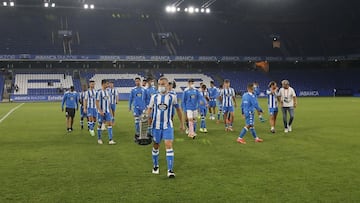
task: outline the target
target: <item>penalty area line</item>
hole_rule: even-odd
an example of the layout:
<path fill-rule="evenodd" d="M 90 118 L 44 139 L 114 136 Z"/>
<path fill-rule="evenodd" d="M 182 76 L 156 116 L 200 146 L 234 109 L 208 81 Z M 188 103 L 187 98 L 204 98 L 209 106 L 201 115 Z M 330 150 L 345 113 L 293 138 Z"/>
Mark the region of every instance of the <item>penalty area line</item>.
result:
<path fill-rule="evenodd" d="M 7 117 L 11 115 L 11 113 L 12 113 L 26 103 L 22 103 L 12 109 L 5 115 L 0 119 L 0 123 L 2 123 Z"/>

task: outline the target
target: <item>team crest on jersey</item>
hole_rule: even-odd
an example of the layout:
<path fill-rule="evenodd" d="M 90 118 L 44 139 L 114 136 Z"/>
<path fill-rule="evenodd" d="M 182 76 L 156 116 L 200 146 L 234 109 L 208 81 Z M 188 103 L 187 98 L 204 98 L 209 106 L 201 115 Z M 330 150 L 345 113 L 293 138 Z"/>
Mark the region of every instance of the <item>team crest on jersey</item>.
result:
<path fill-rule="evenodd" d="M 159 110 L 164 111 L 168 109 L 168 105 L 167 105 L 163 103 L 159 104 L 158 105 L 158 109 L 161 109 Z"/>
<path fill-rule="evenodd" d="M 196 95 L 191 95 L 190 97 L 193 99 L 195 99 Z"/>
<path fill-rule="evenodd" d="M 74 100 L 74 98 L 72 97 L 70 97 L 70 100 Z"/>
<path fill-rule="evenodd" d="M 136 96 L 138 97 L 142 97 L 142 93 L 137 93 Z"/>
<path fill-rule="evenodd" d="M 102 98 L 105 100 L 109 100 L 109 96 L 106 95 Z"/>

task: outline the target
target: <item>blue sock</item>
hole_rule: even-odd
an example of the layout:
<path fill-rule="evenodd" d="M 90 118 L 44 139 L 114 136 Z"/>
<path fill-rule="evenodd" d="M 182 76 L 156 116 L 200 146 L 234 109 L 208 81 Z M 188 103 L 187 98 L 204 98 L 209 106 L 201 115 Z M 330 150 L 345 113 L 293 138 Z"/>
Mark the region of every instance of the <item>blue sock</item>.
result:
<path fill-rule="evenodd" d="M 101 139 L 101 131 L 102 133 L 101 128 L 101 124 L 99 128 L 98 126 L 97 132 L 98 130 L 98 139 Z"/>
<path fill-rule="evenodd" d="M 166 152 L 166 156 L 168 168 L 168 170 L 173 170 L 174 157 L 174 153 L 173 149 L 167 149 Z"/>
<path fill-rule="evenodd" d="M 136 134 L 139 134 L 140 132 L 140 121 L 139 117 L 136 117 L 134 118 L 135 122 L 135 130 Z"/>
<path fill-rule="evenodd" d="M 240 133 L 239 137 L 242 138 L 244 137 L 248 130 L 245 126 Z"/>
<path fill-rule="evenodd" d="M 95 126 L 95 122 L 90 122 L 90 129 L 93 130 L 94 130 Z"/>
<path fill-rule="evenodd" d="M 256 132 L 254 127 L 251 127 L 250 129 L 251 135 L 252 133 L 253 138 L 257 138 Z"/>
<path fill-rule="evenodd" d="M 108 130 L 108 134 L 109 140 L 110 142 L 113 138 L 113 133 L 112 126 L 108 126 L 107 128 Z"/>
<path fill-rule="evenodd" d="M 152 152 L 152 156 L 154 167 L 159 166 L 158 161 L 159 153 L 159 149 L 154 149 L 153 147 Z"/>
<path fill-rule="evenodd" d="M 206 128 L 205 123 L 205 118 L 203 115 L 201 118 L 201 128 Z"/>
<path fill-rule="evenodd" d="M 217 116 L 217 120 L 220 120 L 220 112 L 218 112 Z"/>

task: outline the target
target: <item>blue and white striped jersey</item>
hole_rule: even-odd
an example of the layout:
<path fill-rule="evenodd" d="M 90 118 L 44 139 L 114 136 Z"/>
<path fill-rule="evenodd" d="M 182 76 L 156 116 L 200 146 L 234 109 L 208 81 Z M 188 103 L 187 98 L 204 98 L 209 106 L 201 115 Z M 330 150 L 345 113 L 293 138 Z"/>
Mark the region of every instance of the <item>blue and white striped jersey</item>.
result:
<path fill-rule="evenodd" d="M 96 108 L 96 102 L 95 104 L 96 98 L 96 92 L 98 92 L 94 89 L 90 89 L 86 92 L 85 96 L 85 100 L 87 100 L 87 108 Z"/>
<path fill-rule="evenodd" d="M 110 99 L 110 104 L 116 104 L 118 96 L 118 92 L 117 92 L 116 88 L 107 88 L 108 93 L 109 91 Z"/>
<path fill-rule="evenodd" d="M 85 99 L 86 91 L 82 91 L 81 93 L 80 91 L 79 99 L 80 105 L 83 106 L 84 106 Z"/>
<path fill-rule="evenodd" d="M 174 108 L 172 107 L 178 108 L 179 106 L 177 102 L 177 98 L 176 95 L 170 94 L 171 93 L 163 94 L 158 93 L 158 94 L 153 95 L 150 100 L 149 107 L 153 109 L 153 113 L 152 117 L 153 119 L 152 124 L 152 128 L 155 129 L 164 129 L 173 128 L 173 123 L 171 118 L 172 118 Z"/>
<path fill-rule="evenodd" d="M 268 108 L 270 109 L 279 107 L 278 106 L 277 98 L 279 94 L 277 93 L 279 92 L 274 92 L 274 93 L 270 91 L 272 90 L 268 89 L 266 92 L 266 93 L 268 97 Z"/>
<path fill-rule="evenodd" d="M 233 97 L 235 97 L 235 92 L 233 88 L 229 88 L 225 89 L 225 88 L 221 90 L 220 95 L 222 98 L 222 106 L 225 107 L 232 107 L 233 105 Z"/>
<path fill-rule="evenodd" d="M 99 101 L 99 107 L 98 111 L 100 111 L 100 110 L 104 112 L 105 113 L 110 113 L 110 96 L 108 91 L 104 90 L 99 90 L 96 95 L 96 100 Z"/>

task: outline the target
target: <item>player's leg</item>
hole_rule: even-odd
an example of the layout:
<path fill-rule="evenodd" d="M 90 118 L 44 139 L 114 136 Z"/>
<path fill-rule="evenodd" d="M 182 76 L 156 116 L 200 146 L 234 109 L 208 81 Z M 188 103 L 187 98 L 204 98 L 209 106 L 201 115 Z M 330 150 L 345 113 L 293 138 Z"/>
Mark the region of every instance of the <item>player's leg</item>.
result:
<path fill-rule="evenodd" d="M 153 140 L 152 156 L 153 164 L 153 168 L 152 173 L 155 174 L 159 174 L 159 150 L 161 139 L 161 134 L 160 130 L 154 129 L 152 130 Z"/>
<path fill-rule="evenodd" d="M 115 116 L 116 108 L 116 104 L 111 104 L 111 108 L 113 113 L 111 123 L 112 121 L 112 127 L 114 125 L 115 121 Z"/>
<path fill-rule="evenodd" d="M 149 116 L 148 125 L 148 134 L 151 135 L 152 135 L 152 118 L 154 109 L 152 109 L 152 111 Z"/>
<path fill-rule="evenodd" d="M 76 110 L 75 112 L 75 107 L 74 109 L 70 109 L 71 115 L 70 113 L 71 121 L 71 126 L 70 127 L 72 132 L 73 128 L 73 126 Z"/>
<path fill-rule="evenodd" d="M 294 118 L 294 108 L 292 107 L 289 108 L 290 119 L 288 125 L 288 129 L 290 133 L 292 130 L 292 125 Z"/>
<path fill-rule="evenodd" d="M 189 132 L 189 121 L 187 115 L 187 110 L 183 110 L 184 114 L 183 112 L 184 116 L 185 124 L 186 129 L 185 132 L 187 135 Z"/>
<path fill-rule="evenodd" d="M 201 108 L 200 113 L 201 120 L 200 123 L 200 132 L 204 132 L 204 127 L 205 129 L 204 125 L 205 121 L 205 116 L 204 118 L 205 114 L 205 108 Z"/>
<path fill-rule="evenodd" d="M 199 110 L 195 110 L 194 112 L 193 110 L 193 118 L 194 126 L 193 124 L 194 132 L 194 136 L 196 136 L 197 123 L 197 119 L 200 115 L 199 114 Z"/>
<path fill-rule="evenodd" d="M 206 124 L 207 110 L 208 109 L 204 108 L 203 117 L 203 132 L 205 133 L 209 132 L 207 130 Z"/>
<path fill-rule="evenodd" d="M 223 114 L 223 107 L 221 106 L 219 106 L 219 109 L 217 115 L 217 123 L 220 123 L 220 119 L 222 114 Z"/>
<path fill-rule="evenodd" d="M 105 117 L 106 121 L 108 134 L 109 144 L 112 145 L 116 144 L 116 143 L 113 139 L 113 124 L 112 115 L 109 113 L 105 113 Z"/>
<path fill-rule="evenodd" d="M 229 130 L 228 129 L 228 118 L 229 114 L 227 113 L 229 113 L 227 107 L 223 107 L 223 118 L 225 127 L 225 131 Z"/>
<path fill-rule="evenodd" d="M 287 116 L 288 107 L 282 107 L 283 120 L 284 128 L 284 132 L 287 133 L 288 132 L 288 128 L 286 127 L 288 127 Z"/>
<path fill-rule="evenodd" d="M 228 121 L 229 121 L 228 125 L 229 131 L 233 131 L 233 127 L 232 129 L 233 125 L 234 119 L 234 110 L 232 106 L 229 110 L 229 116 Z"/>
<path fill-rule="evenodd" d="M 98 144 L 103 144 L 101 137 L 102 132 L 101 128 L 104 121 L 104 116 L 102 116 L 99 112 L 98 115 L 98 125 L 97 129 L 98 135 Z"/>
<path fill-rule="evenodd" d="M 133 112 L 134 119 L 135 125 L 135 133 L 136 135 L 140 135 L 140 121 L 141 109 L 137 107 L 134 107 Z"/>
<path fill-rule="evenodd" d="M 174 136 L 174 132 L 172 128 L 168 128 L 168 129 L 163 130 L 163 133 L 166 150 L 166 158 L 167 162 L 168 170 L 167 176 L 170 178 L 174 178 L 175 176 L 175 174 L 173 170 L 174 162 L 174 152 L 172 143 L 173 143 Z"/>
<path fill-rule="evenodd" d="M 85 115 L 84 117 L 83 107 L 81 105 L 80 110 L 80 126 L 82 130 L 84 126 L 84 119 Z"/>
<path fill-rule="evenodd" d="M 195 133 L 194 130 L 194 119 L 195 121 L 194 115 L 195 117 L 194 113 L 196 110 L 195 111 L 189 110 L 187 110 L 187 115 L 188 121 L 189 131 L 188 136 L 192 138 L 194 138 Z"/>

